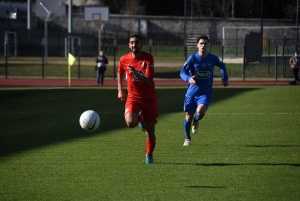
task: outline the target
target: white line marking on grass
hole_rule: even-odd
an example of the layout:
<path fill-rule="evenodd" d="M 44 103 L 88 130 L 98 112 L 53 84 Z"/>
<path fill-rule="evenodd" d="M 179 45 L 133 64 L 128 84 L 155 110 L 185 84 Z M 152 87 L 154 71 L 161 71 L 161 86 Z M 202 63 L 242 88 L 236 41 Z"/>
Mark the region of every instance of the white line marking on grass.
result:
<path fill-rule="evenodd" d="M 293 114 L 292 115 L 296 114 L 300 114 L 300 113 L 297 112 L 293 113 L 210 113 L 208 112 L 207 114 L 222 115 L 270 115 L 268 114 L 275 115 L 289 115 Z"/>

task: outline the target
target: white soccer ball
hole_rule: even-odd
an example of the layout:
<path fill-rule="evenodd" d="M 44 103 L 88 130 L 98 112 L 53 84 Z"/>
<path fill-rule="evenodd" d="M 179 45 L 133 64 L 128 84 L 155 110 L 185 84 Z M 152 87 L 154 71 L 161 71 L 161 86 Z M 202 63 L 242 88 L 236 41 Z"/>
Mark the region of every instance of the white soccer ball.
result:
<path fill-rule="evenodd" d="M 99 127 L 100 123 L 100 118 L 98 114 L 94 111 L 92 110 L 88 110 L 84 112 L 83 112 L 80 117 L 79 122 L 81 127 L 85 130 L 89 131 L 93 131 L 97 129 Z"/>

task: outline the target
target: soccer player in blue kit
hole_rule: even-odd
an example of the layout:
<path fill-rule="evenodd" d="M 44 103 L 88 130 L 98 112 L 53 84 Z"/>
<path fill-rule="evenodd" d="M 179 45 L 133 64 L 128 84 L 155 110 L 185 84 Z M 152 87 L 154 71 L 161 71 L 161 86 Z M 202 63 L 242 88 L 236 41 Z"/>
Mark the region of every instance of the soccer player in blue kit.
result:
<path fill-rule="evenodd" d="M 187 60 L 183 66 L 180 73 L 180 77 L 185 81 L 189 83 L 185 97 L 184 104 L 185 117 L 184 122 L 185 140 L 183 146 L 189 146 L 191 142 L 191 138 L 190 131 L 192 125 L 192 133 L 196 133 L 199 125 L 199 121 L 203 118 L 208 108 L 211 101 L 212 89 L 214 74 L 214 66 L 218 66 L 221 72 L 222 76 L 222 83 L 223 87 L 228 86 L 228 78 L 227 71 L 225 65 L 217 56 L 212 54 L 208 52 L 209 44 L 209 38 L 204 35 L 197 38 L 197 44 L 198 52 L 190 56 Z M 195 111 L 196 113 L 194 118 Z"/>

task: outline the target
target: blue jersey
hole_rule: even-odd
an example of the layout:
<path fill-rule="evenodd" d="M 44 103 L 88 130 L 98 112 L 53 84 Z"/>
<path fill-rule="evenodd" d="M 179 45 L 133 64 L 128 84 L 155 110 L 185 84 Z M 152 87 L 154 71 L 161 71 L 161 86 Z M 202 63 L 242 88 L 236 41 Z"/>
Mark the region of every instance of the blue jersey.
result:
<path fill-rule="evenodd" d="M 214 74 L 214 66 L 218 66 L 221 72 L 223 81 L 228 82 L 228 77 L 225 65 L 217 56 L 209 53 L 207 55 L 204 59 L 197 53 L 195 53 L 188 58 L 183 67 L 180 73 L 180 76 L 184 81 L 189 82 L 189 81 L 192 76 L 196 76 L 195 77 L 196 84 L 189 84 L 187 90 L 186 97 L 193 97 L 197 96 L 206 95 L 211 96 Z"/>

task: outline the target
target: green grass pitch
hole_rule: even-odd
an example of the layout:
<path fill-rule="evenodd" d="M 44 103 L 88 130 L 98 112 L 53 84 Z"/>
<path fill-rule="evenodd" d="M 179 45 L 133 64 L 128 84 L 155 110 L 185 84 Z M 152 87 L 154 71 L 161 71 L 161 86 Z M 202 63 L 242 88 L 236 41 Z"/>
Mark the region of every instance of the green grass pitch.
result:
<path fill-rule="evenodd" d="M 154 155 L 155 164 L 145 165 L 145 137 L 138 127 L 131 129 L 126 127 L 123 116 L 124 102 L 118 101 L 116 88 L 52 88 L 0 89 L 0 200 L 98 200 L 124 200 L 128 201 L 155 200 L 221 200 L 272 201 L 277 200 L 296 201 L 300 200 L 300 88 L 295 86 L 274 87 L 214 87 L 212 102 L 205 117 L 200 123 L 200 132 L 192 136 L 192 144 L 188 147 L 182 146 L 184 140 L 183 127 L 184 112 L 182 113 L 185 88 L 158 88 L 159 106 L 159 118 L 156 129 L 157 143 Z M 87 132 L 79 127 L 79 118 L 81 113 L 89 109 L 97 111 L 101 119 L 100 127 L 95 132 Z"/>

